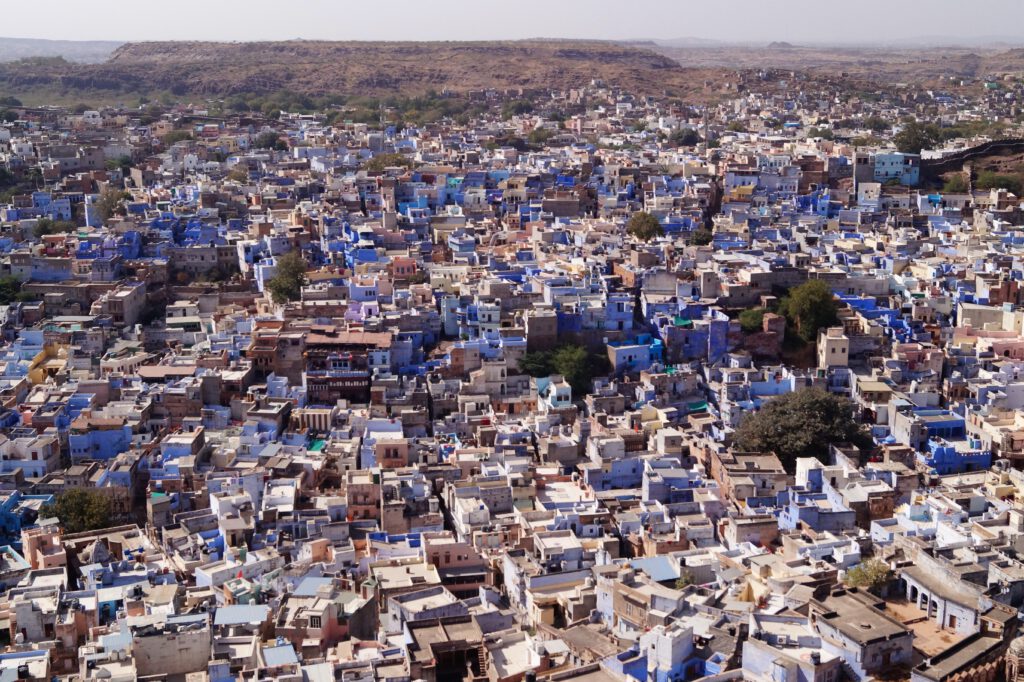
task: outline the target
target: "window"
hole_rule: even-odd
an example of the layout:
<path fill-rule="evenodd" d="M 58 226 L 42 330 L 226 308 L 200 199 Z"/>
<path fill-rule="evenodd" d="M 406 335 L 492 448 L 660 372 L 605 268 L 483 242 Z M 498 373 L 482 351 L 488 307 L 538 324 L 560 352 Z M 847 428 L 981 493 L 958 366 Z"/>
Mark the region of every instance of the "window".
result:
<path fill-rule="evenodd" d="M 321 616 L 310 616 L 310 627 L 314 629 L 319 629 L 321 626 Z"/>

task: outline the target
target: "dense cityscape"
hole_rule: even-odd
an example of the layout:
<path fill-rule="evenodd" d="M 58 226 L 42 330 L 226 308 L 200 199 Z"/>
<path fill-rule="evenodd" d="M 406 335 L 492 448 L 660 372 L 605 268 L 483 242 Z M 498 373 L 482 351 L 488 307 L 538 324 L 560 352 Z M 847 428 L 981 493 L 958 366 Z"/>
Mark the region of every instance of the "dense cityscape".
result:
<path fill-rule="evenodd" d="M 174 96 L 53 104 L 0 94 L 0 679 L 373 682 L 1024 681 L 1024 505 L 1024 253 L 1024 72 L 994 72 L 919 85 L 876 83 L 846 74 L 745 68 L 700 84 L 697 95 L 655 94 L 596 77 L 574 88 L 500 87 L 399 96 Z"/>

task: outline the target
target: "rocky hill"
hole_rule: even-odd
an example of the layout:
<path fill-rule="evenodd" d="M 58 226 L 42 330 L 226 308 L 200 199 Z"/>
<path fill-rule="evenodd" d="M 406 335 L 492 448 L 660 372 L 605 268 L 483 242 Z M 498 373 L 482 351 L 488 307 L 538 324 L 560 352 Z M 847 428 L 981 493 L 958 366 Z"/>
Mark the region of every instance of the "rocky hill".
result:
<path fill-rule="evenodd" d="M 301 41 L 243 43 L 183 42 L 126 43 L 101 64 L 72 64 L 56 60 L 28 60 L 0 65 L 0 89 L 16 93 L 37 90 L 106 94 L 171 92 L 178 95 L 217 96 L 287 91 L 309 95 L 415 95 L 431 90 L 449 90 L 566 88 L 585 84 L 595 79 L 642 94 L 686 94 L 703 86 L 706 75 L 650 50 L 608 42 L 538 41 L 506 42 L 325 42 Z"/>

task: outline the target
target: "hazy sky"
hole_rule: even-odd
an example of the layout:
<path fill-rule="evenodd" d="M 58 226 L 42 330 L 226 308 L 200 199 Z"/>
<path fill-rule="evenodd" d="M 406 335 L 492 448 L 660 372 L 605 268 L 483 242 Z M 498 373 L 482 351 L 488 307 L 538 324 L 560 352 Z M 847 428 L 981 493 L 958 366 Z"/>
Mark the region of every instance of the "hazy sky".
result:
<path fill-rule="evenodd" d="M 170 0 L 139 0 L 43 0 L 39 2 L 0 1 L 0 36 L 81 40 L 94 39 L 127 40 L 264 40 L 268 39 L 425 40 L 516 39 L 538 37 L 623 39 L 646 38 L 670 39 L 685 36 L 742 41 L 891 42 L 903 37 L 958 35 L 967 38 L 1014 36 L 1024 22 L 1024 0 L 711 0 L 472 0 Z"/>

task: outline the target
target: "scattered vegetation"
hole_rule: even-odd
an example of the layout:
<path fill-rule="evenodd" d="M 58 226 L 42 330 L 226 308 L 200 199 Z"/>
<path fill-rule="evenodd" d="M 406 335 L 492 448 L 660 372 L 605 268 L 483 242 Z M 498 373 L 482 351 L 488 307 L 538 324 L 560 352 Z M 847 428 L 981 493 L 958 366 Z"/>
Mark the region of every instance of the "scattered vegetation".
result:
<path fill-rule="evenodd" d="M 678 590 L 682 590 L 691 585 L 695 584 L 695 579 L 693 575 L 690 571 L 683 569 L 680 574 L 680 577 L 676 579 L 674 586 Z"/>
<path fill-rule="evenodd" d="M 1021 196 L 1022 184 L 1020 177 L 1012 175 L 1002 174 L 989 170 L 984 170 L 979 172 L 975 183 L 975 187 L 982 190 L 995 189 L 1006 189 L 1019 197 Z"/>
<path fill-rule="evenodd" d="M 366 165 L 367 169 L 374 172 L 381 172 L 390 167 L 402 167 L 407 168 L 411 167 L 412 163 L 410 159 L 404 155 L 399 153 L 385 153 L 374 156 Z"/>
<path fill-rule="evenodd" d="M 161 141 L 165 147 L 169 147 L 181 141 L 191 140 L 193 136 L 191 132 L 186 130 L 174 130 L 162 136 Z"/>
<path fill-rule="evenodd" d="M 39 168 L 32 166 L 19 176 L 3 166 L 0 166 L 0 203 L 10 203 L 14 196 L 31 192 L 39 188 L 42 177 Z"/>
<path fill-rule="evenodd" d="M 997 137 L 1004 132 L 1003 124 L 996 122 L 965 122 L 950 126 L 943 127 L 933 123 L 923 124 L 913 118 L 904 123 L 900 131 L 893 137 L 893 141 L 900 152 L 918 154 L 924 149 L 934 148 L 947 141 L 959 138 L 970 138 L 981 135 Z"/>
<path fill-rule="evenodd" d="M 502 117 L 506 120 L 518 115 L 524 115 L 533 112 L 534 106 L 532 102 L 528 100 L 518 100 L 507 103 L 502 109 Z"/>
<path fill-rule="evenodd" d="M 964 193 L 968 191 L 968 185 L 963 175 L 958 172 L 947 179 L 943 186 L 942 191 L 946 193 Z"/>
<path fill-rule="evenodd" d="M 127 156 L 122 156 L 116 159 L 108 159 L 106 162 L 106 168 L 111 171 L 116 170 L 120 170 L 124 176 L 128 174 L 132 165 L 132 159 Z"/>

